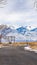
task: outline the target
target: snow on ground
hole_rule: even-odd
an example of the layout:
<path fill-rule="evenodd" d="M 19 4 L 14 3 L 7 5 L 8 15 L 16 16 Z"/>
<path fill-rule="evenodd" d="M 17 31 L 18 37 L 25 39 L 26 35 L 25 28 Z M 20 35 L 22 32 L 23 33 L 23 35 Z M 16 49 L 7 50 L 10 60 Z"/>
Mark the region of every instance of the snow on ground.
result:
<path fill-rule="evenodd" d="M 33 49 L 29 47 L 31 46 L 26 46 L 28 47 L 24 47 L 24 50 L 31 51 L 35 51 L 33 52 L 37 53 L 37 49 Z"/>

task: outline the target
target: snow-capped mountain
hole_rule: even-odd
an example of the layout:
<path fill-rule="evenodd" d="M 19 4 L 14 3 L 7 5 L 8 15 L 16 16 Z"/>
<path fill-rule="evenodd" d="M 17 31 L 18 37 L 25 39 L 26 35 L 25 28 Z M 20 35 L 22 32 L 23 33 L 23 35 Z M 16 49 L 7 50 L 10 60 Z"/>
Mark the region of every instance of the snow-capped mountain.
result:
<path fill-rule="evenodd" d="M 15 40 L 21 42 L 25 41 L 23 42 L 27 41 L 25 42 L 30 41 L 37 41 L 37 28 L 30 29 L 32 28 L 27 26 L 23 27 L 23 26 L 16 29 L 15 28 L 14 26 L 1 25 L 0 26 L 0 34 L 4 35 L 5 36 L 15 36 Z"/>
<path fill-rule="evenodd" d="M 2 25 L 1 27 L 0 25 L 0 33 L 3 35 L 5 35 L 11 32 L 14 33 L 15 33 L 15 29 L 12 27 L 6 25 Z"/>
<path fill-rule="evenodd" d="M 18 28 L 17 29 L 18 33 L 20 33 L 24 35 L 28 30 L 26 27 L 20 27 Z"/>
<path fill-rule="evenodd" d="M 37 34 L 37 28 L 31 28 L 31 26 L 28 26 L 24 27 L 20 27 L 15 30 L 19 31 L 17 32 L 23 34 L 24 36 L 25 33 L 30 34 L 32 33 L 30 32 L 36 32 Z"/>
<path fill-rule="evenodd" d="M 32 30 L 37 27 L 33 26 L 26 26 L 28 30 Z"/>
<path fill-rule="evenodd" d="M 29 41 L 37 41 L 37 28 L 32 28 L 31 30 L 31 27 L 26 27 L 28 26 L 24 27 L 20 27 L 17 29 L 18 33 L 23 35 L 26 39 L 24 40 Z M 29 28 L 30 28 L 30 29 L 29 30 Z"/>
<path fill-rule="evenodd" d="M 37 32 L 37 28 L 35 28 L 30 31 Z"/>

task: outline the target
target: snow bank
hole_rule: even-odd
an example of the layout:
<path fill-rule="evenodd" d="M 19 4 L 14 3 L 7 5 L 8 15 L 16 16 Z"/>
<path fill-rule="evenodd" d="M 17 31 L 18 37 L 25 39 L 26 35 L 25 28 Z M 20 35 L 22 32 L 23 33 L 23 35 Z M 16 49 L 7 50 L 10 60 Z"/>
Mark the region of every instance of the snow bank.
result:
<path fill-rule="evenodd" d="M 37 49 L 33 49 L 28 46 L 23 48 L 25 49 L 23 50 L 31 51 L 35 51 L 33 52 L 37 53 Z"/>

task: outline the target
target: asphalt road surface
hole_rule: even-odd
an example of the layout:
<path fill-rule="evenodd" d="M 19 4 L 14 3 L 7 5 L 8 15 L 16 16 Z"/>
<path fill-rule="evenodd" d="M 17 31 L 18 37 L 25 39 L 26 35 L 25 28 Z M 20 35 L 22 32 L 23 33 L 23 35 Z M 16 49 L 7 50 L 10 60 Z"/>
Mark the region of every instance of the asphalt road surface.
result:
<path fill-rule="evenodd" d="M 37 54 L 36 53 L 27 51 L 22 48 L 24 47 L 6 47 L 4 48 L 0 48 L 0 65 L 37 65 Z"/>

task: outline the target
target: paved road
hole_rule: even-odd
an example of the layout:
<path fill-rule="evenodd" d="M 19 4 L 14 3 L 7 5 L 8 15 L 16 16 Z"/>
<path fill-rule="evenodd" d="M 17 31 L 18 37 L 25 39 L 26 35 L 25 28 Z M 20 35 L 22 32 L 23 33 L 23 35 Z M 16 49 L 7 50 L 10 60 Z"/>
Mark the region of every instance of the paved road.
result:
<path fill-rule="evenodd" d="M 24 47 L 7 47 L 5 48 L 1 48 L 0 51 L 0 65 L 37 65 L 37 54 L 36 54 L 33 52 L 26 51 L 22 48 Z"/>

